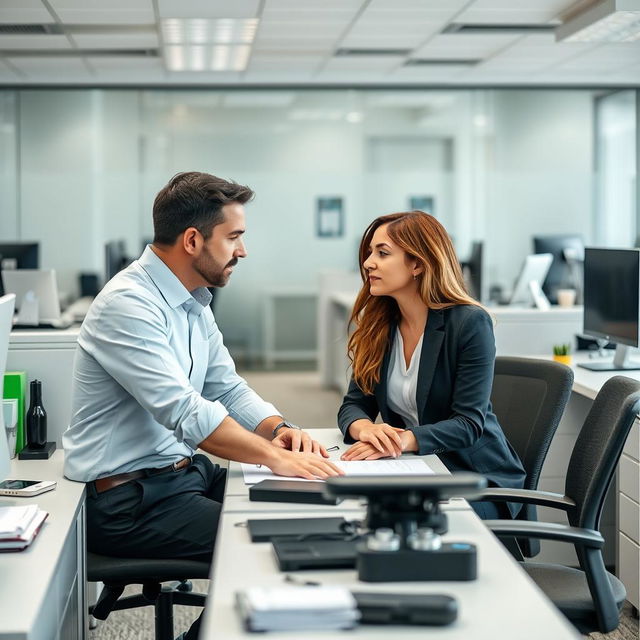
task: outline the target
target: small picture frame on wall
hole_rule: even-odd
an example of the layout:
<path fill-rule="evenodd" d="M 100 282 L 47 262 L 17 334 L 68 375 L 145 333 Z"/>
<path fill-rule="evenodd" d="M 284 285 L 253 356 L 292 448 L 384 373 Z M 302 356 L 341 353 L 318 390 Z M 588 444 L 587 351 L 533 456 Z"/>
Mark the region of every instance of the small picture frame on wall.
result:
<path fill-rule="evenodd" d="M 412 211 L 421 211 L 436 216 L 435 205 L 435 200 L 434 196 L 428 195 L 413 195 L 409 197 L 409 209 Z"/>
<path fill-rule="evenodd" d="M 344 201 L 342 197 L 333 196 L 329 197 L 318 197 L 316 203 L 316 233 L 318 237 L 331 238 L 342 237 L 344 234 Z"/>

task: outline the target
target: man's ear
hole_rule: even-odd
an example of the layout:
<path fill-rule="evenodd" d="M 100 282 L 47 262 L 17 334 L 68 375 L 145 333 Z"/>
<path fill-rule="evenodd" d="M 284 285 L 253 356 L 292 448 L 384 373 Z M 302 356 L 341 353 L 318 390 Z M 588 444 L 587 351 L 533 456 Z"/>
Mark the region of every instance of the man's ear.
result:
<path fill-rule="evenodd" d="M 183 248 L 188 255 L 195 255 L 199 254 L 203 243 L 203 238 L 199 231 L 194 227 L 189 227 L 183 232 L 182 239 Z"/>

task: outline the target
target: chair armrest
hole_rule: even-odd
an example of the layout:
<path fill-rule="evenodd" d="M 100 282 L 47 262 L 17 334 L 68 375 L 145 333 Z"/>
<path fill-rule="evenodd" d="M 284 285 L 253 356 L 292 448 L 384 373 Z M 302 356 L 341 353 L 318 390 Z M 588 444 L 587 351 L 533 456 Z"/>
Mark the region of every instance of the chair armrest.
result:
<path fill-rule="evenodd" d="M 489 488 L 482 491 L 478 498 L 472 498 L 475 500 L 485 501 L 489 500 L 493 501 L 512 502 L 530 504 L 561 509 L 565 511 L 569 511 L 576 506 L 573 500 L 561 494 L 550 492 L 521 489 Z"/>
<path fill-rule="evenodd" d="M 599 532 L 591 529 L 572 527 L 567 525 L 552 523 L 537 523 L 525 521 L 501 520 L 484 520 L 484 524 L 498 537 L 509 536 L 554 540 L 570 543 L 581 546 L 599 549 L 604 545 L 604 539 Z"/>

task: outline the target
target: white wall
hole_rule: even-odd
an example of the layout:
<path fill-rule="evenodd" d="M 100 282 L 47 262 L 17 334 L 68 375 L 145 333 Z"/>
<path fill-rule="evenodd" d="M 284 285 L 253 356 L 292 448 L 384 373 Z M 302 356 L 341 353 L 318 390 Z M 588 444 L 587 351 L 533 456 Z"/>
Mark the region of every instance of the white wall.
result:
<path fill-rule="evenodd" d="M 591 241 L 593 233 L 593 101 L 590 93 L 583 91 L 510 91 L 494 93 L 490 170 L 487 174 L 486 215 L 487 279 L 511 287 L 525 256 L 533 251 L 531 239 L 532 235 L 577 232 L 583 234 L 586 242 Z"/>

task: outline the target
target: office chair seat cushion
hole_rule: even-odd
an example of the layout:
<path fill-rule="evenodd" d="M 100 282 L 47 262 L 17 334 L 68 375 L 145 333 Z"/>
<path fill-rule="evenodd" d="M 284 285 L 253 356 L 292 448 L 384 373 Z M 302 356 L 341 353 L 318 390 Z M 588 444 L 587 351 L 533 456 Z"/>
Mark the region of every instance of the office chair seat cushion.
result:
<path fill-rule="evenodd" d="M 179 559 L 154 559 L 110 557 L 88 552 L 87 557 L 87 579 L 91 582 L 97 582 L 127 584 L 141 584 L 151 581 L 163 582 L 167 581 L 197 579 L 205 579 L 209 577 L 210 567 L 209 563 L 191 560 Z"/>
<path fill-rule="evenodd" d="M 554 564 L 527 562 L 522 565 L 527 573 L 554 603 L 568 618 L 573 619 L 587 618 L 594 615 L 594 606 L 585 575 L 583 571 L 569 567 Z M 626 590 L 622 582 L 608 572 L 607 574 L 615 600 L 620 610 L 626 598 Z"/>

